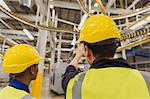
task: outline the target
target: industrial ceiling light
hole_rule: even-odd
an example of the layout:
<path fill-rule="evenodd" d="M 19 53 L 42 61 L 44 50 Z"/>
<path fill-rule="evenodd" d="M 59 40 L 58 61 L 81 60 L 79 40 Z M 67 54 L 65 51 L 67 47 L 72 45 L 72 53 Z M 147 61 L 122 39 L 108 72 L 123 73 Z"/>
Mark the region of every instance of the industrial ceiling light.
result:
<path fill-rule="evenodd" d="M 3 0 L 0 0 L 0 5 L 6 9 L 6 10 L 11 11 L 10 9 L 7 5 Z"/>
<path fill-rule="evenodd" d="M 57 41 L 57 37 L 55 37 L 54 40 Z"/>
<path fill-rule="evenodd" d="M 51 58 L 48 58 L 49 61 L 51 61 Z"/>
<path fill-rule="evenodd" d="M 50 5 L 50 8 L 53 9 L 54 7 L 54 5 Z"/>
<path fill-rule="evenodd" d="M 98 7 L 98 3 L 96 3 L 95 2 L 94 7 Z"/>
<path fill-rule="evenodd" d="M 30 32 L 26 29 L 23 29 L 23 32 L 32 40 L 34 40 L 34 38 Z"/>

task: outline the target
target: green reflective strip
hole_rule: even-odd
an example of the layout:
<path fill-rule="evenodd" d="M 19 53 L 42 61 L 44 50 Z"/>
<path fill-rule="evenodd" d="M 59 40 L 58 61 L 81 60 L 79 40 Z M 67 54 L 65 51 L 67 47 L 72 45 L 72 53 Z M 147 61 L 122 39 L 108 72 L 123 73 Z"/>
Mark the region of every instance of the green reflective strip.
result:
<path fill-rule="evenodd" d="M 80 73 L 79 76 L 74 82 L 72 89 L 72 99 L 82 99 L 82 83 L 86 74 L 86 72 L 82 72 L 84 73 Z"/>

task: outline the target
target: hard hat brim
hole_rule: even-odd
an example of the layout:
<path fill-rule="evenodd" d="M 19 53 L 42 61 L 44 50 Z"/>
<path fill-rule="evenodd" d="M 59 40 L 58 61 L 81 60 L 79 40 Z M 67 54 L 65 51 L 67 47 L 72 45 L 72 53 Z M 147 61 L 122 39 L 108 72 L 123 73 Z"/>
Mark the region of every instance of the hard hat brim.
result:
<path fill-rule="evenodd" d="M 4 72 L 7 73 L 15 73 L 13 74 L 17 73 L 20 73 L 27 69 L 29 67 L 35 64 L 38 64 L 42 59 L 42 58 L 40 55 L 37 59 L 32 61 L 28 63 L 18 65 L 18 64 L 7 65 L 3 65 Z"/>

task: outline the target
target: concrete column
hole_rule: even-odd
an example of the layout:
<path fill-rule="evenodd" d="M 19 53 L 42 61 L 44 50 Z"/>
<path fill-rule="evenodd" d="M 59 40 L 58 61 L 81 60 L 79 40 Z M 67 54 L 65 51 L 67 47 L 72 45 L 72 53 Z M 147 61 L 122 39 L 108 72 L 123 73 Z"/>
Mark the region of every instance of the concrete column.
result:
<path fill-rule="evenodd" d="M 55 56 L 56 50 L 55 52 L 56 44 L 56 40 L 55 42 L 56 34 L 58 33 L 54 32 L 53 31 L 53 36 L 52 34 L 54 41 L 50 43 L 54 43 L 52 44 L 54 45 L 51 51 L 51 59 L 50 66 L 52 66 L 55 62 Z M 58 20 L 54 20 L 55 17 L 57 19 L 59 17 L 57 16 L 59 15 L 55 14 L 55 10 L 53 8 L 52 11 L 52 26 L 57 27 L 58 21 Z"/>
<path fill-rule="evenodd" d="M 43 59 L 39 64 L 39 72 L 43 74 L 43 69 L 45 56 L 46 50 L 47 34 L 49 32 L 45 30 L 39 30 L 39 34 L 38 41 L 37 48 L 40 54 L 40 57 L 41 55 Z"/>
<path fill-rule="evenodd" d="M 59 36 L 59 41 L 58 48 L 57 53 L 58 51 L 57 56 L 57 62 L 60 62 L 61 54 L 61 43 L 62 37 L 62 33 L 60 33 Z"/>
<path fill-rule="evenodd" d="M 42 86 L 43 75 L 44 63 L 46 50 L 47 36 L 48 31 L 44 30 L 39 30 L 38 40 L 37 45 L 37 49 L 40 55 L 40 57 L 41 55 L 43 59 L 39 64 L 39 71 L 37 77 L 35 81 L 33 81 L 32 86 L 32 96 L 36 98 L 36 99 L 40 99 L 41 96 Z M 47 24 L 44 19 L 42 14 L 40 17 L 40 24 L 46 24 L 47 26 Z"/>
<path fill-rule="evenodd" d="M 91 13 L 91 12 L 92 6 L 91 8 L 92 4 L 92 2 L 93 1 L 89 0 L 89 13 Z"/>
<path fill-rule="evenodd" d="M 122 58 L 127 59 L 126 54 L 126 50 L 122 50 Z M 124 46 L 124 42 L 121 42 L 121 46 Z"/>

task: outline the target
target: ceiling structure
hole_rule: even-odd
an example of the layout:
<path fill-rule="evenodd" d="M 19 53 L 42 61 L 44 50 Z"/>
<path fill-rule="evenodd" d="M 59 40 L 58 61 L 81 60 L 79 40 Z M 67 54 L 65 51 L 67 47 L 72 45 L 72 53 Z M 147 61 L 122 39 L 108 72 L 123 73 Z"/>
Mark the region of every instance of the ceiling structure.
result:
<path fill-rule="evenodd" d="M 4 1 L 11 11 L 12 16 L 11 16 L 4 11 L 0 10 L 0 37 L 2 38 L 0 42 L 2 46 L 6 49 L 14 44 L 21 43 L 30 44 L 34 46 L 37 46 L 38 38 L 40 32 L 38 31 L 41 29 L 48 30 L 47 42 L 46 47 L 46 57 L 50 58 L 51 56 L 51 50 L 55 50 L 55 58 L 58 62 L 61 59 L 66 60 L 68 57 L 70 53 L 72 45 L 71 44 L 73 39 L 75 40 L 78 38 L 79 34 L 79 30 L 78 30 L 82 17 L 86 14 L 91 15 L 97 13 L 101 13 L 101 11 L 98 6 L 98 5 L 95 0 L 4 0 Z M 150 21 L 143 25 L 145 26 L 138 29 L 133 30 L 129 27 L 133 25 L 137 22 L 137 25 L 140 20 L 144 20 L 149 21 L 150 17 L 148 20 L 144 19 L 142 19 L 146 16 L 150 16 L 150 0 L 102 0 L 102 2 L 105 8 L 106 14 L 111 16 L 115 21 L 117 24 L 119 29 L 125 34 L 136 33 L 143 33 L 137 31 L 145 31 L 142 29 L 149 29 L 149 25 Z M 149 53 L 149 49 L 150 49 L 146 42 L 144 43 L 141 48 L 141 44 L 139 44 L 140 50 L 146 53 Z M 27 29 L 34 37 L 34 40 L 31 40 L 23 31 L 23 29 Z M 129 39 L 125 40 L 124 41 L 126 46 L 128 41 L 129 44 L 130 43 L 136 41 L 135 38 L 126 37 Z M 144 34 L 144 35 L 140 35 L 142 39 L 145 38 L 145 35 L 146 35 L 146 39 L 149 38 L 149 31 Z M 33 22 L 34 26 L 32 24 Z"/>

